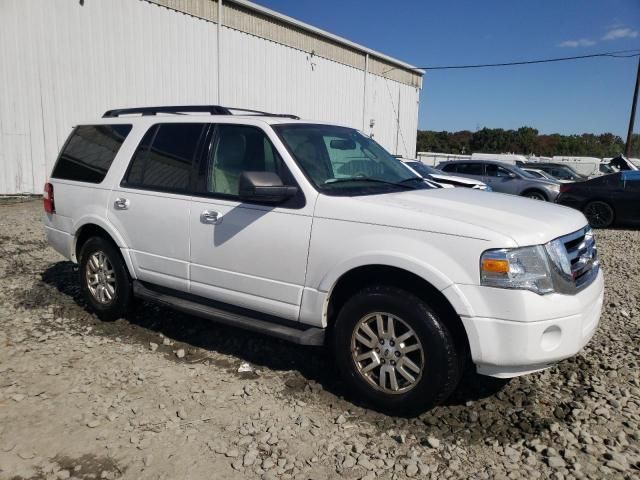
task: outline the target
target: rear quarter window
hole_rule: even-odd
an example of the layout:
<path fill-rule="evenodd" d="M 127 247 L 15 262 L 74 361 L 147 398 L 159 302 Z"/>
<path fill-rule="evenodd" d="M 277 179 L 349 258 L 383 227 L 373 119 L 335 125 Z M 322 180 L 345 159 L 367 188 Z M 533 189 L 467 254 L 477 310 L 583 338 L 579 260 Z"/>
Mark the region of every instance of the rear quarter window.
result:
<path fill-rule="evenodd" d="M 102 183 L 110 167 L 122 144 L 133 127 L 129 124 L 119 124 L 117 125 L 84 125 L 76 127 L 65 144 L 61 152 L 51 175 L 52 178 L 69 180 L 92 183 Z"/>

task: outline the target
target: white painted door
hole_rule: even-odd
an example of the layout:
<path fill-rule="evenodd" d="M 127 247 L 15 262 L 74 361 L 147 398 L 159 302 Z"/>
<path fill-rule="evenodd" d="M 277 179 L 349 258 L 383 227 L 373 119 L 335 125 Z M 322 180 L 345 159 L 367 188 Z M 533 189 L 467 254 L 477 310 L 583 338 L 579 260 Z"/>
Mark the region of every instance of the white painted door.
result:
<path fill-rule="evenodd" d="M 302 193 L 279 206 L 263 205 L 242 202 L 238 197 L 238 179 L 242 171 L 271 171 L 279 174 L 286 184 L 296 184 L 266 134 L 257 127 L 238 125 L 218 125 L 208 157 L 199 168 L 199 196 L 193 198 L 190 209 L 191 255 L 190 287 L 192 293 L 226 303 L 297 321 L 305 278 L 308 248 L 312 225 L 311 206 L 305 203 Z M 211 216 L 217 217 L 217 221 L 212 222 Z"/>
<path fill-rule="evenodd" d="M 145 135 L 135 153 L 122 183 L 111 191 L 109 203 L 109 219 L 123 236 L 130 253 L 137 278 L 159 285 L 188 292 L 189 258 L 189 213 L 194 170 L 194 161 L 208 125 L 189 123 L 174 124 L 162 123 L 151 128 Z"/>

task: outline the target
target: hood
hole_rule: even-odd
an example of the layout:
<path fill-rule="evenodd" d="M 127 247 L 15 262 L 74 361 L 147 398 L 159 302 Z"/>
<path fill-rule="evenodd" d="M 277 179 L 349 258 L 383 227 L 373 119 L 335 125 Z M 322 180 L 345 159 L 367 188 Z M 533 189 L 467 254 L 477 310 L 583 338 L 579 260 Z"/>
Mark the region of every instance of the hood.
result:
<path fill-rule="evenodd" d="M 504 247 L 542 244 L 561 236 L 578 230 L 587 224 L 585 217 L 579 211 L 551 203 L 510 195 L 463 188 L 403 191 L 394 193 L 348 197 L 319 195 L 315 216 L 339 220 L 373 224 L 467 237 L 491 241 Z"/>
<path fill-rule="evenodd" d="M 464 185 L 470 186 L 470 187 L 478 185 L 485 185 L 483 182 L 476 180 L 470 178 L 452 175 L 445 174 L 439 175 L 441 174 L 430 174 L 430 176 L 437 180 L 448 181 L 453 182 Z"/>
<path fill-rule="evenodd" d="M 546 179 L 540 178 L 523 178 L 523 180 L 525 180 L 529 182 L 541 184 L 539 185 L 543 186 L 557 186 L 559 183 L 555 180 Z"/>

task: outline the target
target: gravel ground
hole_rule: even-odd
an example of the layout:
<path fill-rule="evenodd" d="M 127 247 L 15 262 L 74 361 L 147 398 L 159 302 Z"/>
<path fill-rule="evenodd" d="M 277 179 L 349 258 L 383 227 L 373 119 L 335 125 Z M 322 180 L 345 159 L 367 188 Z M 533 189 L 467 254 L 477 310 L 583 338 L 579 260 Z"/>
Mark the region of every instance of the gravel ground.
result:
<path fill-rule="evenodd" d="M 585 351 L 547 371 L 506 382 L 470 375 L 448 403 L 416 418 L 393 418 L 359 406 L 340 382 L 330 358 L 321 349 L 300 347 L 197 319 L 154 305 L 141 303 L 130 318 L 104 324 L 84 309 L 74 267 L 46 245 L 40 220 L 41 202 L 0 203 L 0 479 L 141 479 L 216 478 L 285 479 L 524 478 L 613 478 L 640 479 L 640 303 L 640 231 L 602 230 L 596 233 L 607 282 L 605 309 L 599 330 Z"/>

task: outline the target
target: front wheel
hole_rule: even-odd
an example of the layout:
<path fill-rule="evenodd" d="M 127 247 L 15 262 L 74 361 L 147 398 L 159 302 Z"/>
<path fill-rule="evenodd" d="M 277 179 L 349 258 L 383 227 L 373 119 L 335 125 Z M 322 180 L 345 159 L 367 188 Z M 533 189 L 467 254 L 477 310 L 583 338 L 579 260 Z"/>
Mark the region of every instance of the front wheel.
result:
<path fill-rule="evenodd" d="M 411 414 L 423 411 L 445 400 L 456 387 L 462 370 L 461 354 L 457 349 L 451 332 L 426 302 L 407 292 L 393 287 L 373 286 L 364 289 L 349 299 L 339 312 L 334 331 L 334 348 L 338 366 L 345 380 L 358 396 L 379 409 L 392 413 Z"/>
<path fill-rule="evenodd" d="M 547 198 L 545 194 L 539 191 L 535 190 L 529 190 L 531 191 L 526 191 L 523 195 L 524 197 L 529 198 L 535 200 L 543 201 L 547 201 Z"/>
<path fill-rule="evenodd" d="M 592 201 L 587 204 L 584 209 L 584 213 L 590 225 L 595 228 L 608 228 L 614 221 L 615 216 L 613 208 L 608 203 L 601 201 Z"/>
<path fill-rule="evenodd" d="M 91 237 L 82 247 L 80 253 L 79 268 L 81 289 L 90 308 L 103 320 L 114 320 L 123 316 L 127 311 L 130 305 L 132 296 L 132 283 L 124 261 L 117 247 L 110 241 L 102 237 Z"/>

